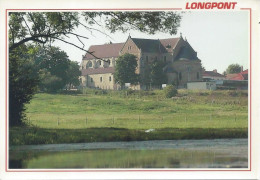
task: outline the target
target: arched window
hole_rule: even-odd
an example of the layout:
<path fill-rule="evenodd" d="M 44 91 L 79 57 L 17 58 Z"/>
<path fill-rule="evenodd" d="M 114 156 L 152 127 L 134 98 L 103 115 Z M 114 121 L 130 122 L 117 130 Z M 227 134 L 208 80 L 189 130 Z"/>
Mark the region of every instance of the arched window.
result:
<path fill-rule="evenodd" d="M 99 59 L 97 62 L 97 67 L 100 67 L 101 65 L 101 61 Z"/>
<path fill-rule="evenodd" d="M 93 65 L 91 61 L 89 61 L 86 66 L 86 68 L 92 67 Z"/>

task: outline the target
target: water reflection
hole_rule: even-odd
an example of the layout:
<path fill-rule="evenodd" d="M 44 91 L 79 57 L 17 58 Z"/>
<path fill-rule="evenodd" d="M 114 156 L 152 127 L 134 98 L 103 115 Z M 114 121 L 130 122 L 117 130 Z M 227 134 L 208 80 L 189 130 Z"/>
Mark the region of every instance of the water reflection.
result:
<path fill-rule="evenodd" d="M 92 149 L 59 151 L 39 150 L 18 150 L 16 149 L 9 152 L 10 161 L 9 162 L 9 168 L 50 168 L 54 169 L 59 168 L 65 169 L 66 168 L 247 168 L 248 164 L 247 151 L 247 145 L 241 142 L 240 146 L 225 143 L 216 145 L 216 143 L 210 147 L 208 143 L 204 146 L 196 147 L 181 146 L 176 148 L 160 148 L 162 149 L 154 148 L 143 148 L 103 149 Z"/>

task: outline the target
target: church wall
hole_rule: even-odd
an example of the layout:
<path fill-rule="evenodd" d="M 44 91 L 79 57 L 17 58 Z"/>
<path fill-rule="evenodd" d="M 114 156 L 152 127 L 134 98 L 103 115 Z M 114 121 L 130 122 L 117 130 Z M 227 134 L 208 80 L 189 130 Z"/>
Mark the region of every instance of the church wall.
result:
<path fill-rule="evenodd" d="M 187 82 L 196 81 L 202 81 L 202 71 L 201 62 L 198 60 L 192 60 L 194 61 L 186 60 L 177 60 L 179 61 L 175 61 L 172 65 L 173 70 L 178 73 L 178 78 L 176 78 L 177 74 L 175 76 L 175 81 L 178 81 L 178 85 L 181 87 L 185 87 L 187 83 Z"/>
<path fill-rule="evenodd" d="M 88 87 L 92 88 L 109 89 L 114 89 L 114 78 L 112 73 L 108 73 L 104 74 L 93 74 L 85 76 L 85 85 Z"/>
<path fill-rule="evenodd" d="M 141 65 L 140 59 L 141 57 L 141 52 L 137 46 L 135 44 L 129 37 L 128 39 L 124 45 L 121 51 L 120 50 L 120 55 L 126 54 L 127 53 L 135 55 L 137 58 L 137 68 L 136 73 L 138 74 L 140 73 Z"/>

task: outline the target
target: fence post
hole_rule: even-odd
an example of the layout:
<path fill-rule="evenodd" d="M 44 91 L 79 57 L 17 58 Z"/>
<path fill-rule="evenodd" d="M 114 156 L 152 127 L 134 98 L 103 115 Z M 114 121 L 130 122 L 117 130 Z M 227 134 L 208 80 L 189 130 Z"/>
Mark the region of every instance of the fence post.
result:
<path fill-rule="evenodd" d="M 58 116 L 57 124 L 59 127 L 60 121 L 59 123 L 59 118 Z"/>
<path fill-rule="evenodd" d="M 86 117 L 85 124 L 86 126 L 88 122 L 88 118 Z"/>

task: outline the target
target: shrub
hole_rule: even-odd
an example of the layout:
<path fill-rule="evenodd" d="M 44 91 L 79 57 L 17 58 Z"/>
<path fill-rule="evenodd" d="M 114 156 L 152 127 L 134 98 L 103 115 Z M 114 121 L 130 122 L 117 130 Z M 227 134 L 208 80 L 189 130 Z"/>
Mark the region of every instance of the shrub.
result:
<path fill-rule="evenodd" d="M 178 92 L 175 86 L 171 85 L 167 85 L 164 89 L 164 93 L 166 98 L 170 98 L 176 96 Z"/>

